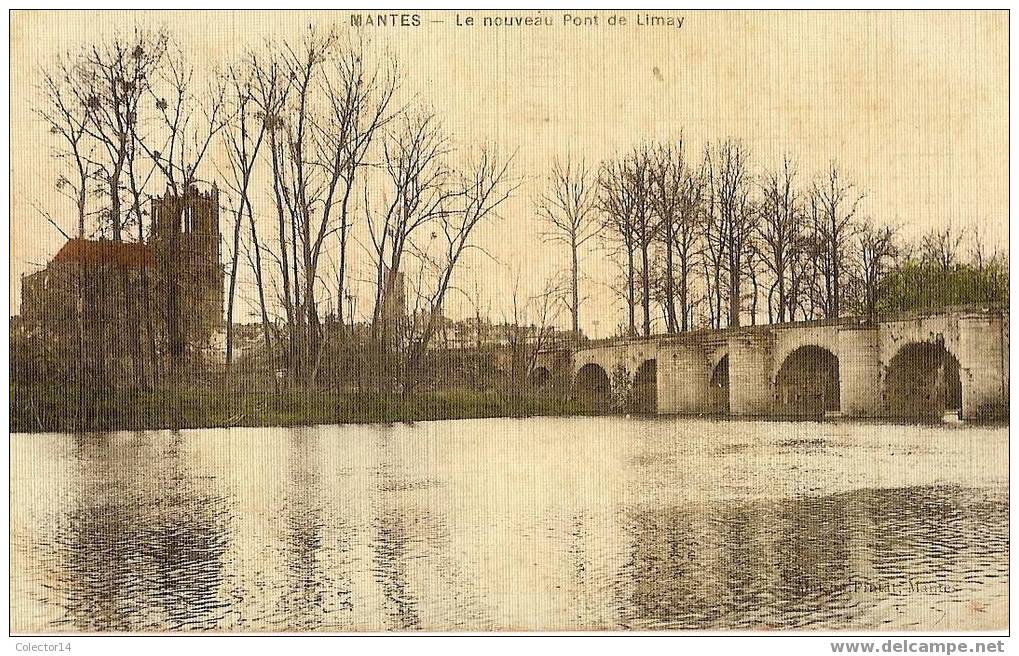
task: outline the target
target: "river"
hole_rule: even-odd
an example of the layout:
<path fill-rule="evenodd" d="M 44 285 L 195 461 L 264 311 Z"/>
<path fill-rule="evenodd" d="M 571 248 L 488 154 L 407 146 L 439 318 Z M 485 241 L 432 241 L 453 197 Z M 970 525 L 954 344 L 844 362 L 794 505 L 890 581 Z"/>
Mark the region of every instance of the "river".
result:
<path fill-rule="evenodd" d="M 212 429 L 87 435 L 16 434 L 11 437 L 11 552 L 12 632 L 173 631 L 267 631 L 739 629 L 947 630 L 1004 628 L 1007 624 L 1008 540 L 1008 432 L 1006 427 L 912 427 L 862 423 L 752 422 L 662 418 L 580 417 L 446 421 L 392 425 Z"/>

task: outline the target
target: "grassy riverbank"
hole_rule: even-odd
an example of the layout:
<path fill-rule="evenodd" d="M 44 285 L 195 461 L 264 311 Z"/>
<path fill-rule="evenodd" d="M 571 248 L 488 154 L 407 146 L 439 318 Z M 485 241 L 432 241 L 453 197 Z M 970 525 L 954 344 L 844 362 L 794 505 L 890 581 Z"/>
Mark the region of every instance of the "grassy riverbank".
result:
<path fill-rule="evenodd" d="M 290 426 L 350 423 L 384 423 L 469 418 L 583 414 L 583 409 L 576 402 L 542 395 L 509 395 L 501 393 L 458 390 L 424 392 L 410 396 L 348 393 L 311 390 L 271 392 L 219 391 L 190 389 L 148 391 L 122 390 L 96 395 L 83 415 L 83 430 L 93 431 L 196 428 L 235 426 Z M 13 387 L 11 391 L 10 419 L 12 432 L 70 432 L 76 430 L 75 419 L 79 415 L 77 398 L 63 389 Z"/>

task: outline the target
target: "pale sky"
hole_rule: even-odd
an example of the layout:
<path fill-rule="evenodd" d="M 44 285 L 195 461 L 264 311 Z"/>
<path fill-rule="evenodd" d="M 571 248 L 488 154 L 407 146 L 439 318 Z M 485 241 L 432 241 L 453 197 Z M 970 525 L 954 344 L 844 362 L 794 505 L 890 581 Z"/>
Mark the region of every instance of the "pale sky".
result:
<path fill-rule="evenodd" d="M 583 12 L 598 17 L 599 26 L 563 26 L 563 12 L 419 12 L 421 26 L 362 28 L 394 52 L 404 71 L 404 91 L 434 106 L 460 149 L 488 141 L 517 154 L 515 172 L 526 180 L 514 199 L 502 209 L 503 220 L 484 231 L 482 244 L 499 261 L 472 259 L 458 281 L 461 287 L 479 287 L 496 321 L 509 311 L 508 297 L 518 276 L 522 294 L 534 293 L 568 260 L 555 246 L 540 242 L 533 201 L 554 156 L 570 153 L 596 163 L 639 142 L 684 136 L 698 152 L 705 142 L 733 136 L 746 142 L 757 167 L 774 167 L 786 151 L 798 160 L 803 185 L 832 158 L 867 195 L 862 212 L 901 227 L 906 236 L 944 225 L 980 227 L 989 243 L 1008 247 L 1008 17 L 1006 12 L 638 12 L 685 19 L 681 28 L 637 25 L 638 13 L 628 13 L 628 26 L 607 25 L 614 12 Z M 18 12 L 11 15 L 12 314 L 18 311 L 20 276 L 46 263 L 64 240 L 32 207 L 37 203 L 73 226 L 74 206 L 51 191 L 57 174 L 50 152 L 53 137 L 33 114 L 39 67 L 51 64 L 58 53 L 137 25 L 166 26 L 206 73 L 270 38 L 297 38 L 309 22 L 350 27 L 350 12 Z M 605 287 L 612 274 L 600 252 L 584 258 L 582 328 L 595 336 L 611 333 L 624 318 L 623 307 Z M 553 27 L 482 27 L 483 16 L 551 16 Z M 366 276 L 370 264 L 356 247 L 351 252 L 355 273 Z M 446 313 L 455 316 L 468 312 L 462 298 L 450 298 Z M 456 14 L 475 17 L 475 27 L 456 26 Z M 272 214 L 267 197 L 255 213 Z"/>

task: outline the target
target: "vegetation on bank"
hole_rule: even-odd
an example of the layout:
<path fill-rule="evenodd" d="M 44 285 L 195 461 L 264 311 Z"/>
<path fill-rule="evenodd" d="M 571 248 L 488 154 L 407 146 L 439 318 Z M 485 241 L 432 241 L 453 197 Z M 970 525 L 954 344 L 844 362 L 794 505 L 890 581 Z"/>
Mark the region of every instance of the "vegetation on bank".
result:
<path fill-rule="evenodd" d="M 215 392 L 204 389 L 117 390 L 96 396 L 83 403 L 77 394 L 65 388 L 13 386 L 11 390 L 10 420 L 12 432 L 74 432 L 78 421 L 78 431 L 95 432 L 115 430 L 176 429 L 240 426 L 288 426 L 353 423 L 385 423 L 453 419 L 585 414 L 584 408 L 575 401 L 536 393 L 512 395 L 491 391 L 451 390 L 423 392 L 405 396 L 394 394 L 372 394 L 316 390 L 293 390 L 278 392 L 225 391 Z"/>

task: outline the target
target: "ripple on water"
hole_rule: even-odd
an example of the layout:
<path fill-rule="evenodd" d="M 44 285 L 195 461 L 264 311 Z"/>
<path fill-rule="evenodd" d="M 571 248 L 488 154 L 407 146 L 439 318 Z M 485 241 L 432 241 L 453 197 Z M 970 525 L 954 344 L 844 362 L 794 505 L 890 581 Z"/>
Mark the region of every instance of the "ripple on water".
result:
<path fill-rule="evenodd" d="M 389 427 L 321 427 L 291 431 L 244 429 L 113 435 L 78 440 L 59 436 L 12 436 L 12 629 L 16 632 L 89 631 L 263 631 L 890 628 L 940 630 L 1005 627 L 1008 573 L 1007 430 L 968 431 L 843 425 L 675 421 L 629 423 L 619 418 L 447 422 Z"/>

